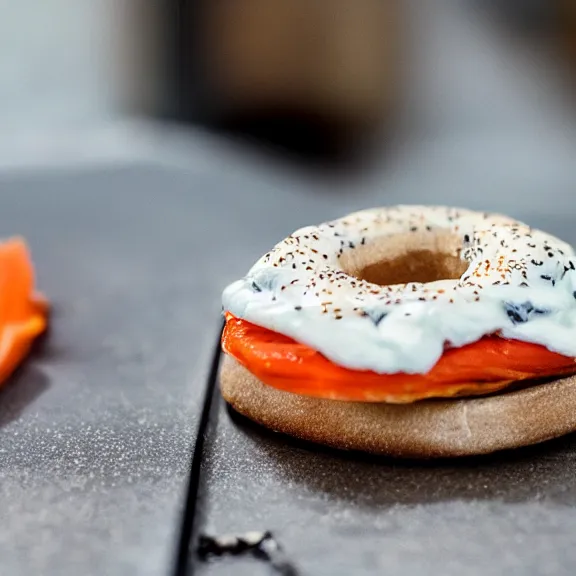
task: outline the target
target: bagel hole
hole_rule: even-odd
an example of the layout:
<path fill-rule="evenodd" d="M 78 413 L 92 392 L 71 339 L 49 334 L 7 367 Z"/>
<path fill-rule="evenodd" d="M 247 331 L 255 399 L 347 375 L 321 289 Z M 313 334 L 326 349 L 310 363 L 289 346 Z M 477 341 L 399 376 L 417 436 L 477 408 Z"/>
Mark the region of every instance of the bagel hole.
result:
<path fill-rule="evenodd" d="M 341 267 L 347 274 L 374 284 L 385 286 L 415 282 L 420 283 L 428 283 L 442 280 L 459 279 L 467 269 L 468 263 L 460 258 L 461 240 L 457 235 L 434 231 L 430 232 L 399 234 L 378 238 L 343 254 L 340 259 Z"/>

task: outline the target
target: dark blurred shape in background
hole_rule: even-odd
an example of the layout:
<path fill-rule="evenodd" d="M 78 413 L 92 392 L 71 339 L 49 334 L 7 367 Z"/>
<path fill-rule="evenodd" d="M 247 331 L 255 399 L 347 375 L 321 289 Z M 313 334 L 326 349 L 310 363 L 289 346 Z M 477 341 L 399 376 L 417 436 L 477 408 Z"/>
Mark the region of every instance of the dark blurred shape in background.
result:
<path fill-rule="evenodd" d="M 509 32 L 519 33 L 529 42 L 537 42 L 542 46 L 552 51 L 576 73 L 576 0 L 477 0 L 476 5 L 486 9 L 497 16 L 506 27 Z"/>
<path fill-rule="evenodd" d="M 514 29 L 538 36 L 549 34 L 557 27 L 561 16 L 561 4 L 566 3 L 565 0 L 480 0 L 475 3 L 481 7 L 485 8 L 494 12 Z"/>
<path fill-rule="evenodd" d="M 250 135 L 304 156 L 347 153 L 391 123 L 401 101 L 401 28 L 403 23 L 402 2 L 395 0 L 216 0 L 179 0 L 179 91 L 178 119 L 197 122 Z"/>

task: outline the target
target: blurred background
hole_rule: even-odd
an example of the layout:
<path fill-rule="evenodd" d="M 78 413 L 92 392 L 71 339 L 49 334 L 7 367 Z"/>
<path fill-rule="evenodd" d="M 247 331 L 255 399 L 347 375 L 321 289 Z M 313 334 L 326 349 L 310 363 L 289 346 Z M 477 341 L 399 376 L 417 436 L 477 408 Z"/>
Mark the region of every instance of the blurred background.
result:
<path fill-rule="evenodd" d="M 58 169 L 130 162 L 148 162 L 195 169 L 223 165 L 262 177 L 267 175 L 310 188 L 381 187 L 382 202 L 411 201 L 411 192 L 426 185 L 430 202 L 477 204 L 501 198 L 503 192 L 516 199 L 534 196 L 533 202 L 548 205 L 550 194 L 569 206 L 576 179 L 574 165 L 576 100 L 572 93 L 576 70 L 576 2 L 572 0 L 433 0 L 168 0 L 160 4 L 141 0 L 0 0 L 0 170 Z"/>

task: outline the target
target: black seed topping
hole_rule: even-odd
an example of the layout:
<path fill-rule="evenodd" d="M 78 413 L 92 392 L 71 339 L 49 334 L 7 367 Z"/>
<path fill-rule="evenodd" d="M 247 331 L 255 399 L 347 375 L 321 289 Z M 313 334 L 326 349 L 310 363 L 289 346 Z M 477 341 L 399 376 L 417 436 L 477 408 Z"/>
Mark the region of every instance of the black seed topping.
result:
<path fill-rule="evenodd" d="M 378 326 L 381 321 L 387 316 L 387 312 L 382 311 L 382 310 L 373 309 L 369 309 L 364 311 L 366 315 L 370 317 L 375 326 Z"/>
<path fill-rule="evenodd" d="M 528 322 L 530 314 L 534 311 L 533 305 L 529 302 L 525 302 L 520 304 L 510 303 L 504 303 L 505 310 L 508 316 L 514 324 L 523 323 Z"/>

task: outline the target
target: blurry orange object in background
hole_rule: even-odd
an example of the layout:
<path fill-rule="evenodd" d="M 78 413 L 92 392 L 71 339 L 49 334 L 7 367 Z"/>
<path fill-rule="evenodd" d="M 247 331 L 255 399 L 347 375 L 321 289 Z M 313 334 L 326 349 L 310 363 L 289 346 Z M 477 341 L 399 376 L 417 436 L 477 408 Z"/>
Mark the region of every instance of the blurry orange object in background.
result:
<path fill-rule="evenodd" d="M 48 303 L 45 298 L 34 291 L 34 274 L 33 267 L 25 240 L 14 238 L 0 244 L 0 385 L 6 381 L 29 352 L 33 342 L 47 327 Z"/>

